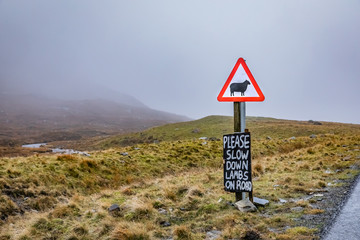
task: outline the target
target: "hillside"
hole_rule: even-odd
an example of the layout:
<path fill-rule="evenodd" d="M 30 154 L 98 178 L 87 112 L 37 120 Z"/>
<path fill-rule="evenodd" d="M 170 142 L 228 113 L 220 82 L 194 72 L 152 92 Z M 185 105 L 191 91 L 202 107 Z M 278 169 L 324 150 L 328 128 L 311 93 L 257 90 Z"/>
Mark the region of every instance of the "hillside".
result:
<path fill-rule="evenodd" d="M 255 196 L 269 200 L 270 204 L 254 213 L 241 213 L 233 207 L 234 195 L 223 191 L 222 142 L 218 139 L 224 130 L 231 132 L 231 117 L 212 116 L 200 120 L 157 127 L 142 132 L 98 142 L 94 146 L 106 146 L 108 148 L 89 152 L 90 156 L 41 153 L 26 157 L 0 158 L 0 220 L 0 239 L 203 239 L 214 235 L 221 239 L 317 239 L 326 225 L 332 220 L 332 216 L 344 197 L 343 192 L 348 191 L 353 180 L 360 172 L 360 125 L 325 123 L 316 126 L 311 122 L 302 122 L 262 118 L 249 118 L 248 127 L 253 134 L 252 151 L 253 182 Z M 142 135 L 145 143 L 124 146 L 123 139 L 139 140 Z M 199 136 L 209 138 L 199 140 Z M 172 131 L 177 133 L 171 138 Z M 115 210 L 109 211 L 111 205 Z"/>
<path fill-rule="evenodd" d="M 188 118 L 172 114 L 151 109 L 142 104 L 129 96 L 123 97 L 118 96 L 117 101 L 113 101 L 101 99 L 75 100 L 61 100 L 54 98 L 44 97 L 32 95 L 22 95 L 0 94 L 0 145 L 17 145 L 29 142 L 43 142 L 69 140 L 78 140 L 90 137 L 99 136 L 104 136 L 112 134 L 143 130 L 150 127 L 175 122 L 188 120 Z"/>
<path fill-rule="evenodd" d="M 203 137 L 221 139 L 224 134 L 233 133 L 233 117 L 217 116 L 209 116 L 198 120 L 169 124 L 158 127 L 151 128 L 141 132 L 118 135 L 102 140 L 94 145 L 99 148 L 107 148 L 117 146 L 122 146 L 133 145 L 139 143 L 151 143 L 155 141 L 163 141 L 187 139 L 196 139 Z M 246 127 L 251 132 L 253 140 L 262 140 L 266 138 L 283 139 L 294 137 L 308 136 L 312 134 L 351 134 L 360 130 L 360 126 L 356 124 L 347 124 L 328 122 L 319 122 L 311 120 L 307 121 L 298 121 L 259 117 L 246 117 Z"/>

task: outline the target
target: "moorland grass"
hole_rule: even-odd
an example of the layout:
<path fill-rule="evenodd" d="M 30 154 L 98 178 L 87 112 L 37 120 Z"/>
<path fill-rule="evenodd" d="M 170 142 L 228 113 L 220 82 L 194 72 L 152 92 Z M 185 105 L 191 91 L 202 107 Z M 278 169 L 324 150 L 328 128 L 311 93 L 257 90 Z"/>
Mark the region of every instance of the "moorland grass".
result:
<path fill-rule="evenodd" d="M 176 239 L 205 239 L 208 231 L 216 230 L 220 232 L 220 239 L 260 237 L 264 239 L 312 239 L 319 230 L 305 227 L 297 220 L 305 215 L 321 215 L 326 209 L 313 208 L 314 201 L 303 198 L 310 194 L 340 185 L 342 180 L 352 179 L 359 174 L 359 153 L 360 131 L 358 125 L 325 124 L 317 126 L 304 122 L 281 121 L 272 119 L 255 118 L 248 124 L 255 129 L 252 145 L 254 195 L 271 201 L 268 207 L 259 207 L 259 212 L 245 214 L 238 211 L 230 204 L 234 202 L 234 194 L 223 192 L 222 151 L 222 142 L 217 140 L 232 118 L 211 117 L 205 120 L 204 126 L 189 122 L 185 130 L 182 124 L 169 125 L 151 130 L 152 139 L 164 138 L 158 143 L 145 143 L 122 147 L 110 144 L 107 149 L 91 152 L 91 156 L 42 154 L 25 157 L 1 158 L 0 163 L 1 216 L 0 237 L 12 239 L 164 239 L 172 237 Z M 120 211 L 114 214 L 108 212 L 108 208 L 115 203 L 120 206 Z M 171 139 L 168 134 L 169 130 L 185 132 Z M 198 140 L 199 136 L 215 137 L 207 140 Z M 256 131 L 262 129 L 266 135 L 260 134 L 256 135 Z M 314 133 L 319 134 L 315 139 L 308 136 Z M 279 129 L 286 131 L 284 139 Z M 287 203 L 280 203 L 278 199 L 286 199 Z M 207 135 L 204 129 L 213 129 Z M 200 132 L 193 133 L 193 129 L 200 129 Z M 218 125 L 219 131 L 211 125 Z M 293 134 L 297 137 L 289 139 Z"/>

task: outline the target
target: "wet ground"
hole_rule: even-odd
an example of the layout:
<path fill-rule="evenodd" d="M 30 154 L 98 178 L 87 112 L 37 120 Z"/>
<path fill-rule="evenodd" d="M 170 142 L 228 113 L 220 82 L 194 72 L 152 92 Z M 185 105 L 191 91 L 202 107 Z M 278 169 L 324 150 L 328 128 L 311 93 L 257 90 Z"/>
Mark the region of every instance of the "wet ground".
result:
<path fill-rule="evenodd" d="M 360 239 L 360 181 L 358 181 L 350 196 L 348 200 L 342 209 L 328 233 L 324 238 L 324 240 L 350 239 Z"/>

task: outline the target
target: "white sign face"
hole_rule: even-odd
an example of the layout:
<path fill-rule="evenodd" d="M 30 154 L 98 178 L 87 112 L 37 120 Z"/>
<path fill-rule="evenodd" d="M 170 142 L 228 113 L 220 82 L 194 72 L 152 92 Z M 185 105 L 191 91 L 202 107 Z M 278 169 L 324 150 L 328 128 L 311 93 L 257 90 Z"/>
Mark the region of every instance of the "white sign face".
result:
<path fill-rule="evenodd" d="M 241 63 L 230 83 L 226 89 L 224 93 L 223 97 L 259 97 L 259 95 L 255 89 L 244 69 L 242 64 Z"/>
<path fill-rule="evenodd" d="M 220 92 L 218 96 L 218 101 L 229 102 L 236 102 L 257 101 L 264 101 L 264 96 L 247 66 L 245 61 L 243 58 L 239 58 L 233 69 L 231 73 Z"/>

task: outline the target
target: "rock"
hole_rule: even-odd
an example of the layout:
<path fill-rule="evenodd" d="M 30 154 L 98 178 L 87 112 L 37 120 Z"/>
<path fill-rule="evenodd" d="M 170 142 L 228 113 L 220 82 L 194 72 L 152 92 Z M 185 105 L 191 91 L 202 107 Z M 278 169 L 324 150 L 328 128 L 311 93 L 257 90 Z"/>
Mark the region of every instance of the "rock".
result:
<path fill-rule="evenodd" d="M 224 202 L 222 201 L 225 199 L 221 198 L 218 200 L 218 203 Z"/>
<path fill-rule="evenodd" d="M 220 231 L 214 230 L 212 230 L 206 233 L 206 240 L 214 240 L 219 238 L 222 232 Z"/>
<path fill-rule="evenodd" d="M 199 140 L 208 140 L 208 138 L 206 137 L 200 137 Z"/>
<path fill-rule="evenodd" d="M 193 133 L 199 133 L 200 131 L 200 129 L 196 128 L 197 129 L 193 129 L 192 132 Z"/>
<path fill-rule="evenodd" d="M 123 156 L 127 156 L 130 155 L 126 152 L 119 153 Z"/>
<path fill-rule="evenodd" d="M 215 137 L 210 137 L 209 140 L 212 141 L 220 141 L 220 139 Z"/>
<path fill-rule="evenodd" d="M 120 206 L 118 204 L 114 204 L 110 206 L 108 210 L 109 212 L 120 211 Z"/>
<path fill-rule="evenodd" d="M 166 215 L 167 213 L 167 211 L 165 209 L 161 208 L 159 208 L 158 211 L 160 214 Z"/>
<path fill-rule="evenodd" d="M 207 142 L 205 141 L 206 142 L 202 142 L 202 145 L 207 145 Z"/>
<path fill-rule="evenodd" d="M 351 156 L 347 156 L 343 158 L 342 161 L 349 161 L 351 158 Z"/>
<path fill-rule="evenodd" d="M 134 150 L 140 150 L 140 148 L 136 147 L 135 146 Z"/>
<path fill-rule="evenodd" d="M 314 215 L 303 215 L 301 218 L 305 220 L 313 220 L 314 219 Z"/>
<path fill-rule="evenodd" d="M 291 139 L 289 140 L 295 140 L 297 138 L 294 136 L 289 138 Z"/>
<path fill-rule="evenodd" d="M 348 168 L 354 170 L 355 170 L 359 168 L 359 165 L 358 167 L 355 163 L 354 165 L 352 165 Z"/>
<path fill-rule="evenodd" d="M 269 205 L 269 201 L 268 200 L 255 197 L 253 197 L 253 203 L 258 206 L 264 206 Z"/>
<path fill-rule="evenodd" d="M 314 197 L 316 201 L 322 201 L 324 196 L 323 194 L 317 193 L 318 194 L 314 194 Z"/>
<path fill-rule="evenodd" d="M 235 207 L 236 207 L 242 212 L 253 212 L 257 211 L 257 209 L 255 205 L 248 199 L 244 199 L 246 200 L 242 200 L 235 203 Z"/>
<path fill-rule="evenodd" d="M 166 221 L 161 221 L 160 224 L 162 227 L 167 227 L 171 226 L 171 223 L 170 223 Z"/>
<path fill-rule="evenodd" d="M 269 136 L 266 137 L 267 140 L 271 140 L 272 138 Z"/>
<path fill-rule="evenodd" d="M 322 123 L 317 121 L 309 120 L 308 122 L 314 125 L 322 125 Z"/>
<path fill-rule="evenodd" d="M 284 199 L 281 199 L 280 197 L 279 202 L 282 203 L 287 203 L 288 201 Z"/>
<path fill-rule="evenodd" d="M 159 144 L 160 143 L 159 140 L 154 140 L 153 143 L 155 144 Z"/>
<path fill-rule="evenodd" d="M 302 199 L 306 201 L 307 201 L 313 198 L 315 196 L 311 195 L 310 196 L 306 196 Z"/>
<path fill-rule="evenodd" d="M 226 203 L 226 204 L 230 206 L 235 206 L 234 203 L 233 203 L 229 201 Z"/>
<path fill-rule="evenodd" d="M 318 137 L 314 134 L 310 135 L 310 138 L 314 138 Z"/>
<path fill-rule="evenodd" d="M 289 210 L 296 212 L 300 212 L 304 210 L 304 208 L 299 206 L 300 207 L 294 207 Z"/>

